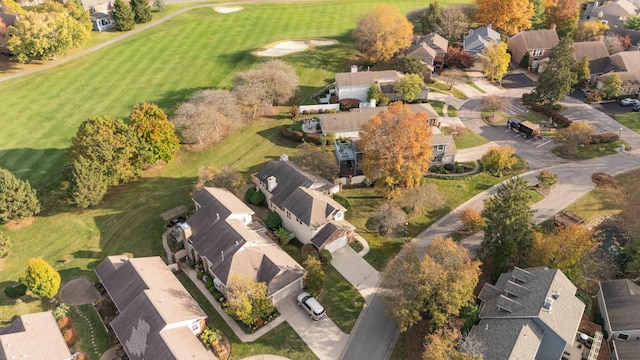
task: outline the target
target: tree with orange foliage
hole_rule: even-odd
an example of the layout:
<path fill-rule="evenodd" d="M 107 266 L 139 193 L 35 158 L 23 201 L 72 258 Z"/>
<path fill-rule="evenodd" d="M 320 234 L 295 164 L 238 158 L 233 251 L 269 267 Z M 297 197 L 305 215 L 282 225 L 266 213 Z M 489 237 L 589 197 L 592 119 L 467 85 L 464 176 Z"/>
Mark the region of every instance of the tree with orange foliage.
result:
<path fill-rule="evenodd" d="M 531 19 L 534 15 L 533 5 L 527 0 L 475 0 L 477 9 L 475 13 L 477 22 L 481 24 L 491 24 L 495 28 L 503 31 L 509 35 L 512 35 L 531 27 Z"/>
<path fill-rule="evenodd" d="M 377 188 L 385 198 L 394 198 L 397 187 L 410 188 L 419 185 L 422 177 L 428 171 L 433 154 L 430 142 L 432 134 L 431 126 L 427 122 L 427 116 L 425 112 L 413 113 L 408 106 L 399 102 L 394 102 L 386 110 L 373 117 L 363 125 L 360 134 L 360 147 L 364 154 L 361 167 L 366 177 L 375 182 Z"/>
<path fill-rule="evenodd" d="M 593 231 L 581 225 L 572 225 L 557 228 L 552 234 L 545 234 L 537 233 L 533 243 L 533 247 L 527 262 L 534 266 L 543 265 L 549 268 L 559 268 L 573 283 L 580 284 L 583 280 L 583 269 L 582 264 L 585 257 L 596 249 L 597 243 L 593 236 Z"/>
<path fill-rule="evenodd" d="M 445 327 L 427 335 L 425 338 L 425 349 L 422 360 L 439 360 L 443 359 L 454 360 L 482 360 L 482 354 L 468 354 L 458 350 L 461 336 L 460 331 L 455 328 L 447 328 Z"/>
<path fill-rule="evenodd" d="M 556 26 L 556 31 L 559 37 L 571 36 L 578 27 L 578 23 L 580 11 L 580 2 L 576 0 L 557 0 L 555 3 L 546 8 L 547 16 L 546 15 L 547 26 L 551 27 L 554 23 Z"/>
<path fill-rule="evenodd" d="M 484 223 L 484 219 L 482 217 L 481 213 L 475 207 L 469 207 L 462 210 L 458 215 L 459 220 L 464 224 L 464 229 L 471 232 L 475 232 L 479 231 L 482 227 Z"/>
<path fill-rule="evenodd" d="M 372 10 L 361 15 L 357 23 L 357 27 L 353 33 L 356 43 L 357 49 L 363 53 L 371 62 L 388 61 L 398 52 L 409 47 L 413 36 L 413 26 L 401 12 L 397 8 L 382 4 L 377 6 Z"/>

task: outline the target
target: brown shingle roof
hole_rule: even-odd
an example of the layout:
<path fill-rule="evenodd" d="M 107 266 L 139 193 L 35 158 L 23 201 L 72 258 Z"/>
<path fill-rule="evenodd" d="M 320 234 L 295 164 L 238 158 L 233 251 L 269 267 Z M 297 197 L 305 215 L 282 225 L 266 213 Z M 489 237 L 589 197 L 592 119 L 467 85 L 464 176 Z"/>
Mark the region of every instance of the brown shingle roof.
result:
<path fill-rule="evenodd" d="M 324 114 L 320 116 L 321 120 L 321 124 L 323 132 L 334 132 L 357 131 L 361 129 L 362 125 L 369 121 L 370 118 L 387 109 L 384 107 L 377 107 L 375 108 L 367 108 L 357 109 L 356 111 L 333 113 L 335 114 Z M 409 107 L 412 112 L 417 113 L 422 112 L 427 114 L 427 119 L 437 119 L 439 116 L 433 107 L 428 103 L 423 103 L 419 104 L 410 104 Z"/>
<path fill-rule="evenodd" d="M 589 61 L 589 67 L 591 74 L 596 74 L 604 72 L 610 62 L 609 55 L 606 46 L 602 40 L 596 41 L 576 42 L 573 44 L 575 51 L 574 56 L 577 61 L 581 61 L 586 56 Z"/>
<path fill-rule="evenodd" d="M 335 76 L 337 87 L 350 86 L 356 86 L 371 85 L 377 82 L 393 82 L 404 76 L 402 73 L 391 70 L 385 71 L 371 71 L 357 72 L 337 73 Z"/>
<path fill-rule="evenodd" d="M 9 325 L 7 327 L 0 329 L 0 359 L 36 359 L 59 360 L 69 360 L 73 358 L 59 329 L 53 314 L 49 311 L 45 312 L 35 313 L 21 315 Z"/>
<path fill-rule="evenodd" d="M 559 39 L 556 30 L 552 29 L 544 29 L 540 30 L 534 30 L 524 31 L 514 36 L 523 36 L 527 49 L 551 49 L 558 45 Z"/>

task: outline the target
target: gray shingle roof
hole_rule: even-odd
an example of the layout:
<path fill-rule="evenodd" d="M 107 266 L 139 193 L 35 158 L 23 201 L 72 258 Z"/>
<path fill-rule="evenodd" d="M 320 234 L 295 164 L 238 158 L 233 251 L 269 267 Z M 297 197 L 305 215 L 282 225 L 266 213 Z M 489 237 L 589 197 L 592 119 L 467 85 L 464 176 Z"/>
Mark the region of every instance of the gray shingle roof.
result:
<path fill-rule="evenodd" d="M 36 359 L 59 360 L 71 360 L 72 356 L 59 329 L 53 314 L 49 311 L 45 312 L 35 313 L 21 315 L 5 328 L 0 329 L 0 359 Z"/>
<path fill-rule="evenodd" d="M 129 259 L 125 256 L 109 256 L 96 267 L 95 271 L 120 312 L 110 325 L 131 360 L 153 359 L 214 359 L 213 354 L 205 349 L 197 338 L 185 324 L 207 318 L 203 311 L 165 264 L 160 257 L 153 257 Z M 184 327 L 186 331 L 171 330 L 177 325 Z M 165 331 L 169 331 L 171 335 L 168 342 Z"/>
<path fill-rule="evenodd" d="M 573 44 L 575 51 L 574 56 L 577 61 L 581 61 L 585 55 L 589 60 L 589 67 L 591 74 L 596 74 L 603 73 L 610 63 L 609 53 L 608 52 L 606 46 L 602 40 L 598 41 L 576 42 Z"/>
<path fill-rule="evenodd" d="M 453 155 L 457 154 L 457 148 L 454 141 L 453 136 L 449 135 L 437 134 L 433 134 L 431 140 L 430 139 L 431 146 L 441 145 L 445 145 L 445 155 Z"/>
<path fill-rule="evenodd" d="M 334 187 L 332 183 L 316 175 L 310 173 L 299 168 L 295 163 L 288 161 L 270 161 L 262 167 L 255 177 L 264 183 L 267 183 L 267 178 L 272 176 L 275 177 L 278 184 L 272 192 L 273 197 L 271 200 L 274 204 L 279 205 L 298 187 L 302 187 L 313 190 L 324 192 L 328 191 Z"/>
<path fill-rule="evenodd" d="M 552 29 L 543 29 L 539 30 L 534 30 L 524 31 L 513 36 L 523 36 L 527 49 L 551 49 L 555 47 L 559 43 L 559 39 L 556 30 Z"/>
<path fill-rule="evenodd" d="M 611 64 L 615 69 L 619 71 L 640 72 L 640 51 L 623 51 L 610 56 Z"/>
<path fill-rule="evenodd" d="M 605 302 L 612 331 L 637 329 L 640 330 L 640 287 L 628 279 L 621 279 L 603 282 L 600 285 Z"/>
<path fill-rule="evenodd" d="M 428 46 L 434 49 L 439 50 L 446 52 L 448 47 L 448 40 L 445 38 L 441 36 L 436 33 L 430 33 L 420 38 L 420 42 L 426 43 Z"/>
<path fill-rule="evenodd" d="M 285 197 L 281 203 L 284 208 L 288 210 L 307 226 L 314 229 L 318 228 L 330 221 L 333 216 L 339 211 L 346 211 L 346 209 L 340 205 L 334 200 L 326 195 L 320 194 L 303 187 L 298 187 L 292 191 L 289 195 Z"/>
<path fill-rule="evenodd" d="M 481 54 L 484 48 L 492 41 L 494 41 L 498 43 L 502 41 L 499 33 L 491 28 L 492 27 L 483 26 L 475 29 L 470 29 L 468 34 L 465 38 L 463 42 L 463 49 L 473 55 Z"/>
<path fill-rule="evenodd" d="M 511 272 L 502 274 L 495 285 L 485 284 L 478 297 L 483 301 L 479 316 L 482 320 L 481 325 L 475 325 L 471 332 L 482 337 L 487 344 L 485 358 L 496 359 L 535 358 L 531 357 L 511 357 L 512 354 L 527 354 L 539 348 L 549 352 L 557 353 L 559 359 L 565 346 L 573 343 L 585 305 L 575 296 L 576 288 L 560 270 L 538 267 L 524 269 L 516 268 Z M 528 333 L 534 335 L 525 339 L 514 335 Z M 491 333 L 483 332 L 487 325 Z"/>
<path fill-rule="evenodd" d="M 636 340 L 629 341 L 619 340 L 613 340 L 612 342 L 618 356 L 616 360 L 637 360 L 640 353 L 640 341 Z"/>
<path fill-rule="evenodd" d="M 433 61 L 436 56 L 436 50 L 430 47 L 425 43 L 420 43 L 410 47 L 408 51 L 407 56 L 419 57 L 421 60 L 432 68 L 433 64 Z"/>

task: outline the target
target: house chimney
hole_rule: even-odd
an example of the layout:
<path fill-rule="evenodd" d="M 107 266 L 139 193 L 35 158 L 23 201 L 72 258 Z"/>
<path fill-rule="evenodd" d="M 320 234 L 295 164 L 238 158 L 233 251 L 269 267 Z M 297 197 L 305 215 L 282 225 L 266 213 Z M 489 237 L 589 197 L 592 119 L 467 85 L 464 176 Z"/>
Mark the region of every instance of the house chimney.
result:
<path fill-rule="evenodd" d="M 224 262 L 224 251 L 221 251 L 221 262 Z"/>
<path fill-rule="evenodd" d="M 486 27 L 489 29 L 492 29 L 492 24 L 488 24 Z"/>
<path fill-rule="evenodd" d="M 351 68 L 351 73 L 354 73 L 358 72 L 358 67 L 356 65 L 352 65 Z"/>
<path fill-rule="evenodd" d="M 273 176 L 269 176 L 267 179 L 267 191 L 272 192 L 277 186 L 277 182 L 275 177 Z"/>
<path fill-rule="evenodd" d="M 289 159 L 288 155 L 284 154 L 283 153 L 280 157 L 280 161 L 289 161 Z"/>

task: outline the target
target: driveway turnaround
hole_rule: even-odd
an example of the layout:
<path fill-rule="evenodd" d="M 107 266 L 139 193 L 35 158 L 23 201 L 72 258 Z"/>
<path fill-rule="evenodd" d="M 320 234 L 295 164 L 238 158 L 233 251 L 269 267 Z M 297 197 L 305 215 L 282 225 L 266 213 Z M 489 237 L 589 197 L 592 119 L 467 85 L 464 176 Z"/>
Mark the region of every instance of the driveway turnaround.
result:
<path fill-rule="evenodd" d="M 330 318 L 327 317 L 319 321 L 315 321 L 309 318 L 308 314 L 297 305 L 295 296 L 280 301 L 277 307 L 281 317 L 283 317 L 315 354 L 321 360 L 333 360 L 338 359 L 347 343 L 349 336 L 341 331 Z"/>
<path fill-rule="evenodd" d="M 100 294 L 91 281 L 83 278 L 77 278 L 79 279 L 74 279 L 65 284 L 60 290 L 57 296 L 60 302 L 73 306 L 79 305 L 90 304 L 99 299 L 100 298 Z"/>

